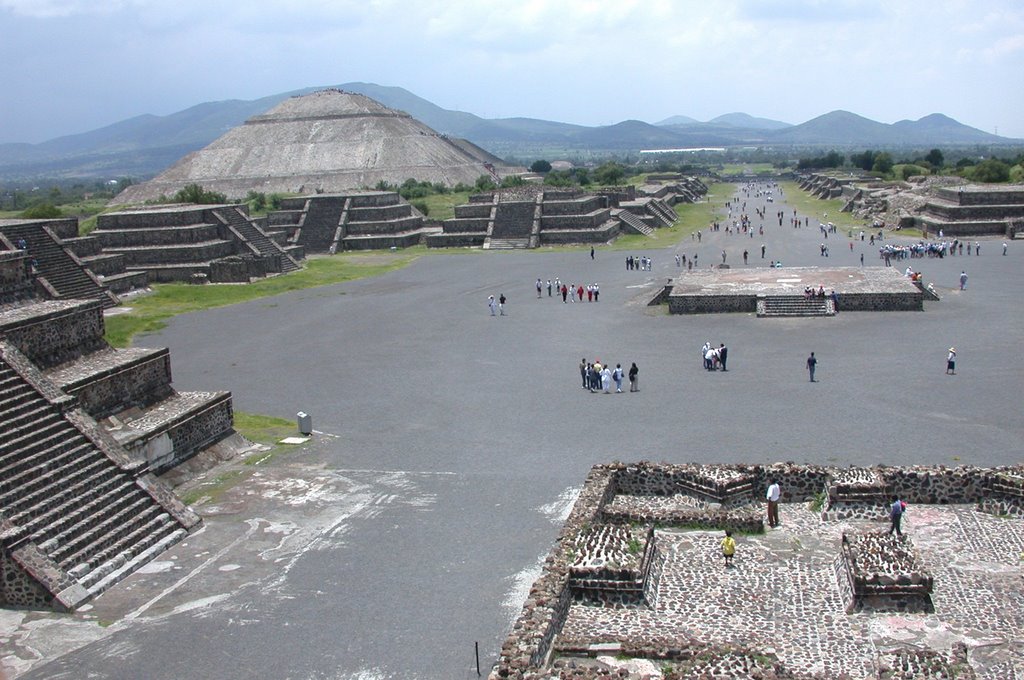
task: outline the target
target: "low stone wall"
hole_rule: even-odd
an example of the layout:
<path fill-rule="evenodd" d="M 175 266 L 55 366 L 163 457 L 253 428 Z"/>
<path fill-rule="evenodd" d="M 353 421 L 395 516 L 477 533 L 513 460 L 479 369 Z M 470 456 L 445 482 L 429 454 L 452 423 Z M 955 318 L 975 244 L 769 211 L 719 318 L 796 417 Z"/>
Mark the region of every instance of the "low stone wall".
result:
<path fill-rule="evenodd" d="M 895 293 L 849 293 L 838 296 L 837 311 L 923 311 L 923 304 L 924 294 L 919 292 Z"/>
<path fill-rule="evenodd" d="M 393 220 L 404 218 L 412 216 L 412 205 L 405 203 L 398 203 L 390 205 L 365 207 L 353 207 L 348 210 L 348 222 L 377 222 Z"/>
<path fill-rule="evenodd" d="M 180 226 L 163 226 L 159 228 L 135 229 L 113 229 L 98 230 L 93 233 L 104 249 L 130 247 L 173 245 L 191 243 L 199 243 L 223 238 L 222 229 L 218 224 L 199 224 Z"/>
<path fill-rule="evenodd" d="M 169 227 L 176 227 L 208 223 L 216 223 L 216 219 L 212 215 L 212 210 L 217 206 L 192 206 L 183 205 L 151 210 L 125 211 L 97 215 L 96 231 L 130 229 L 147 229 Z"/>
<path fill-rule="evenodd" d="M 620 228 L 619 221 L 609 220 L 602 228 L 573 230 L 555 229 L 544 229 L 539 234 L 540 244 L 604 243 L 610 241 L 620 234 Z"/>
<path fill-rule="evenodd" d="M 670 314 L 743 313 L 757 313 L 757 296 L 752 294 L 734 295 L 713 295 L 669 295 L 668 300 Z"/>
<path fill-rule="evenodd" d="M 428 235 L 426 238 L 426 245 L 431 248 L 450 247 L 479 247 L 483 245 L 486 239 L 486 232 L 478 233 L 455 234 L 449 233 Z"/>
<path fill-rule="evenodd" d="M 983 185 L 973 185 L 966 191 L 956 187 L 935 187 L 931 190 L 937 196 L 947 200 L 956 202 L 963 206 L 1024 204 L 1024 189 L 1019 186 L 1004 189 L 982 190 L 976 190 L 974 187 Z"/>
<path fill-rule="evenodd" d="M 541 229 L 546 230 L 569 229 L 581 229 L 596 228 L 608 220 L 611 212 L 607 209 L 600 209 L 593 212 L 582 214 L 544 215 L 541 218 Z"/>
<path fill-rule="evenodd" d="M 481 218 L 458 218 L 445 220 L 442 227 L 445 233 L 451 234 L 475 232 L 481 232 L 486 233 L 489 223 L 489 218 L 483 217 Z"/>
<path fill-rule="evenodd" d="M 423 242 L 425 235 L 422 231 L 415 231 L 406 233 L 394 234 L 366 235 L 357 234 L 348 236 L 341 240 L 339 250 L 365 250 L 399 248 L 405 248 L 417 245 Z"/>
<path fill-rule="evenodd" d="M 418 229 L 423 226 L 423 219 L 418 216 L 408 216 L 386 221 L 349 222 L 346 226 L 346 235 L 382 235 L 395 234 Z"/>
<path fill-rule="evenodd" d="M 484 203 L 472 203 L 455 206 L 454 213 L 456 218 L 482 218 L 489 221 L 493 203 L 489 202 Z"/>
<path fill-rule="evenodd" d="M 211 262 L 209 268 L 209 281 L 220 283 L 248 283 L 251 278 L 262 278 L 269 272 L 281 270 L 279 260 L 276 269 L 272 268 L 274 264 L 271 258 L 255 257 L 228 257 Z"/>
<path fill-rule="evenodd" d="M 542 205 L 543 216 L 570 215 L 577 215 L 583 213 L 590 213 L 601 209 L 606 208 L 607 198 L 599 196 L 584 196 L 567 200 L 547 200 L 548 196 L 546 193 L 544 202 Z"/>
<path fill-rule="evenodd" d="M 145 362 L 124 367 L 114 367 L 107 373 L 92 377 L 89 381 L 79 386 L 65 387 L 65 391 L 77 397 L 80 405 L 92 418 L 101 419 L 131 407 L 143 407 L 167 396 L 172 392 L 170 387 L 171 377 L 169 349 L 164 348 L 160 354 Z"/>
<path fill-rule="evenodd" d="M 222 240 L 220 241 L 208 241 L 195 245 L 187 245 L 173 244 L 164 246 L 131 248 L 116 251 L 123 255 L 128 266 L 147 265 L 184 264 L 210 261 L 234 255 L 234 244 L 230 241 Z"/>

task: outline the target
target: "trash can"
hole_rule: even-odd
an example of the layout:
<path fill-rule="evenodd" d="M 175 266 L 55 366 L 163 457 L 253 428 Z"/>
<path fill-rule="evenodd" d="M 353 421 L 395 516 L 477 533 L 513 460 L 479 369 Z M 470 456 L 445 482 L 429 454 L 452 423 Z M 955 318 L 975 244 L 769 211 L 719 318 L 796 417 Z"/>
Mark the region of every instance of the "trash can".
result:
<path fill-rule="evenodd" d="M 312 420 L 310 415 L 301 411 L 296 414 L 298 427 L 299 432 L 303 435 L 310 435 L 312 432 Z"/>

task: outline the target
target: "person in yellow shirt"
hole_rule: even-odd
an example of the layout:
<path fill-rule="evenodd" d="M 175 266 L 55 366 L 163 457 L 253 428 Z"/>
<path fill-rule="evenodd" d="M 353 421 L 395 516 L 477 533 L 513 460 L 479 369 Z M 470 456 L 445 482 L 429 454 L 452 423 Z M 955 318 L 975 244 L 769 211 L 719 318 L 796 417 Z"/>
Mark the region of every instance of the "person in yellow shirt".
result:
<path fill-rule="evenodd" d="M 721 543 L 722 551 L 724 558 L 726 567 L 732 566 L 732 561 L 735 553 L 736 543 L 732 536 L 732 531 L 725 531 L 725 537 Z"/>

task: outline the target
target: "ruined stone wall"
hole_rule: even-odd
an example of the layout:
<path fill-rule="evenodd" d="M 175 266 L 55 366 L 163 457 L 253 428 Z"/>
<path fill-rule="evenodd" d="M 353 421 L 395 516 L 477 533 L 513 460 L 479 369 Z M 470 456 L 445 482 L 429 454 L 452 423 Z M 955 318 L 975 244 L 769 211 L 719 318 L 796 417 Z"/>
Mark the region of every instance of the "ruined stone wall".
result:
<path fill-rule="evenodd" d="M 348 213 L 348 222 L 374 222 L 392 220 L 413 216 L 411 205 L 405 203 L 403 204 L 397 204 L 373 207 L 367 207 L 351 208 Z"/>
<path fill-rule="evenodd" d="M 251 278 L 262 278 L 271 270 L 272 262 L 266 261 L 270 258 L 254 257 L 229 257 L 210 262 L 209 277 L 211 282 L 226 283 L 248 283 Z"/>
<path fill-rule="evenodd" d="M 483 231 L 475 233 L 457 234 L 448 233 L 427 235 L 426 240 L 428 247 L 477 247 L 483 245 L 486 235 Z"/>
<path fill-rule="evenodd" d="M 30 269 L 30 256 L 24 254 L 20 251 L 0 252 L 0 302 L 11 302 L 29 298 L 33 296 L 34 284 Z"/>
<path fill-rule="evenodd" d="M 641 463 L 630 465 L 616 463 L 594 466 L 553 549 L 545 561 L 544 571 L 535 583 L 490 675 L 490 679 L 542 677 L 551 643 L 563 626 L 568 609 L 570 555 L 566 548 L 573 545 L 575 537 L 609 515 L 608 508 L 618 493 L 663 495 L 678 492 L 678 476 L 717 466 Z M 986 484 L 994 472 L 1009 472 L 1015 480 L 1024 477 L 1024 466 L 988 468 L 932 466 L 899 467 L 876 466 L 863 469 L 910 503 L 982 503 L 988 495 Z M 757 503 L 763 503 L 765 487 L 770 480 L 778 481 L 783 490 L 783 502 L 802 502 L 823 491 L 832 477 L 853 468 L 778 463 L 767 465 L 717 465 L 735 475 L 749 475 L 755 479 L 752 494 Z M 618 649 L 629 656 L 656 659 L 679 659 L 716 652 L 712 646 L 693 640 L 622 640 L 610 637 L 608 643 L 619 643 Z M 832 566 L 844 603 L 850 608 L 856 597 L 846 559 L 840 554 Z M 663 560 L 655 546 L 645 587 L 645 596 L 651 603 Z M 586 653 L 595 641 L 592 636 L 582 642 L 587 648 L 575 649 L 573 640 L 559 641 L 559 653 Z M 1005 497 L 998 507 L 1024 507 L 1024 500 Z M 589 678 L 598 676 L 584 669 L 572 677 Z M 778 667 L 775 674 L 761 677 L 792 677 Z M 638 516 L 630 521 L 651 522 L 651 516 Z M 755 650 L 751 654 L 764 656 L 761 651 Z"/>
<path fill-rule="evenodd" d="M 610 214 L 607 209 L 602 209 L 588 214 L 573 214 L 551 215 L 544 214 L 541 218 L 541 229 L 592 229 L 599 226 L 609 219 Z"/>
<path fill-rule="evenodd" d="M 963 191 L 956 187 L 937 187 L 932 190 L 935 195 L 949 201 L 954 201 L 964 206 L 991 205 L 1001 205 L 1024 204 L 1024 188 L 1017 187 L 1012 189 L 994 190 L 989 191 L 981 190 L 973 190 L 973 187 L 982 185 L 973 185 L 971 190 Z"/>
<path fill-rule="evenodd" d="M 599 196 L 591 196 L 573 200 L 547 200 L 547 194 L 542 205 L 543 215 L 576 215 L 590 213 L 599 209 L 606 207 L 607 200 L 603 197 Z"/>
<path fill-rule="evenodd" d="M 607 221 L 604 228 L 596 229 L 562 230 L 554 229 L 546 229 L 540 232 L 540 242 L 544 244 L 598 243 L 604 243 L 613 239 L 620 233 L 620 224 L 616 221 Z"/>
<path fill-rule="evenodd" d="M 460 205 L 455 207 L 455 218 L 480 218 L 489 220 L 493 203 L 472 203 Z"/>

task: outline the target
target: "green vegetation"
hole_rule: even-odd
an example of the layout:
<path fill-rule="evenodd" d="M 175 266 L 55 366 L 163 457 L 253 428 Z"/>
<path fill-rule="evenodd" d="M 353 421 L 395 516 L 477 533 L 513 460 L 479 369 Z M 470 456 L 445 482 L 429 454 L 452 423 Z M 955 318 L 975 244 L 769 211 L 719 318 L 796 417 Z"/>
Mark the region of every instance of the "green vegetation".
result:
<path fill-rule="evenodd" d="M 28 219 L 52 219 L 62 217 L 63 213 L 60 209 L 49 203 L 43 202 L 28 208 L 21 213 L 21 217 Z"/>
<path fill-rule="evenodd" d="M 785 195 L 785 201 L 791 206 L 797 210 L 801 217 L 806 216 L 816 217 L 824 222 L 833 222 L 840 230 L 853 228 L 858 229 L 865 228 L 866 220 L 855 217 L 849 213 L 840 212 L 846 201 L 839 199 L 831 199 L 823 200 L 812 196 L 799 188 L 795 182 L 780 182 L 779 184 Z M 827 212 L 828 218 L 824 217 Z M 812 224 L 811 228 L 817 225 Z"/>
<path fill-rule="evenodd" d="M 812 512 L 820 512 L 824 509 L 827 499 L 827 495 L 825 491 L 820 491 L 815 493 L 809 507 Z"/>
<path fill-rule="evenodd" d="M 428 210 L 423 214 L 428 215 L 433 219 L 442 221 L 454 217 L 454 210 L 455 206 L 467 203 L 472 192 L 467 189 L 459 192 L 453 191 L 449 193 L 429 195 L 413 204 L 419 209 L 419 203 L 423 203 Z"/>
<path fill-rule="evenodd" d="M 222 193 L 210 190 L 206 190 L 199 184 L 192 183 L 185 186 L 174 195 L 173 201 L 179 203 L 208 204 L 221 204 L 229 202 L 226 195 Z"/>
<path fill-rule="evenodd" d="M 235 485 L 239 479 L 243 474 L 243 470 L 237 469 L 233 469 L 224 472 L 203 483 L 180 494 L 180 498 L 185 504 L 190 506 L 195 504 L 204 499 L 215 499 L 219 494 Z"/>
<path fill-rule="evenodd" d="M 545 160 L 536 160 L 529 168 L 531 172 L 544 174 L 551 171 L 552 167 L 551 163 Z"/>
<path fill-rule="evenodd" d="M 330 257 L 308 259 L 304 269 L 287 275 L 264 279 L 246 285 L 210 284 L 202 286 L 185 283 L 154 284 L 154 294 L 133 300 L 128 313 L 111 316 L 106 319 L 106 340 L 115 347 L 126 347 L 135 334 L 154 332 L 164 327 L 166 320 L 176 315 L 239 303 L 292 291 L 328 285 L 379 274 L 405 266 L 424 251 L 421 247 L 404 250 L 401 254 L 381 253 L 341 254 Z"/>
<path fill-rule="evenodd" d="M 629 554 L 634 555 L 640 554 L 643 548 L 643 545 L 641 541 L 635 537 L 631 537 L 629 541 L 627 547 Z"/>

